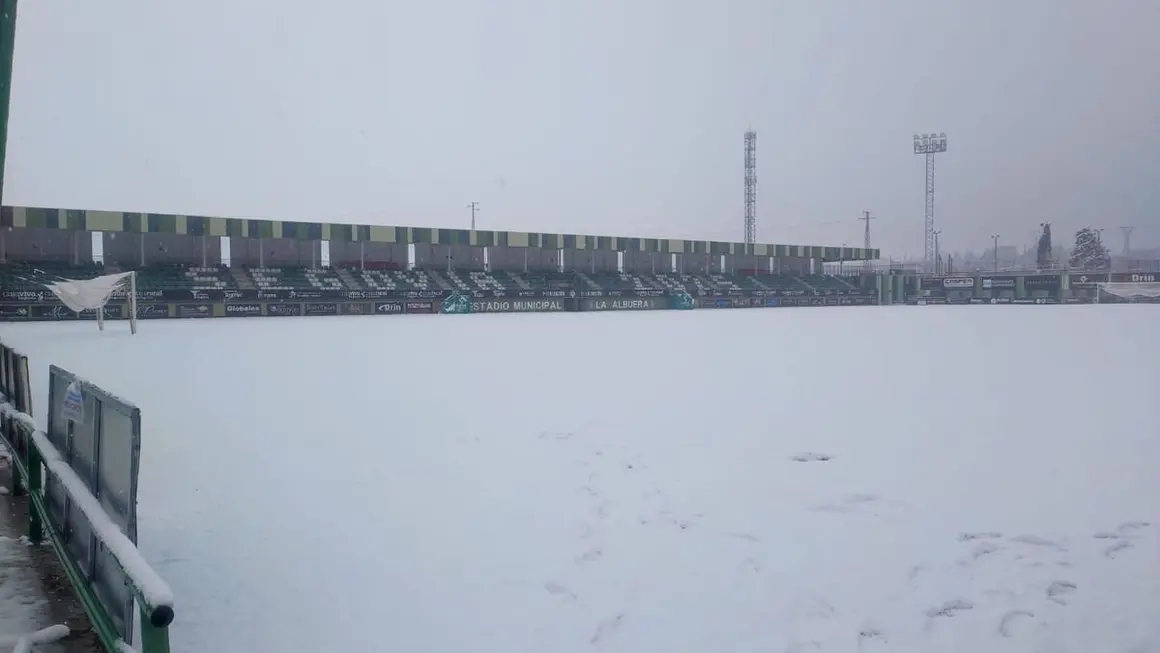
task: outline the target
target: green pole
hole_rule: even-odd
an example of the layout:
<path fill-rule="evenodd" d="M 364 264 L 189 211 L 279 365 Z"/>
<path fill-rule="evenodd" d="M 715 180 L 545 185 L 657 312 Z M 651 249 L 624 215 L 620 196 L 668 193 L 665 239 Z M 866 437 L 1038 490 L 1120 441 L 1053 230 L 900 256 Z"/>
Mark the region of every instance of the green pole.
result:
<path fill-rule="evenodd" d="M 17 17 L 17 0 L 0 0 L 0 6 L 3 10 L 0 14 L 0 205 L 3 205 L 4 191 L 4 174 L 6 163 L 6 153 L 14 55 L 16 21 Z"/>

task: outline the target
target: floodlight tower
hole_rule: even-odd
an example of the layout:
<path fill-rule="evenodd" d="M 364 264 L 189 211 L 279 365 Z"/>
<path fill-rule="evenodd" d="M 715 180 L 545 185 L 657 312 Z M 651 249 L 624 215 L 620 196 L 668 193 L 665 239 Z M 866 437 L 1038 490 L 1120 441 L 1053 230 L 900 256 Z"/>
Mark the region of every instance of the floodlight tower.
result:
<path fill-rule="evenodd" d="M 916 134 L 913 138 L 914 153 L 925 155 L 926 169 L 926 174 L 924 228 L 924 264 L 928 272 L 934 271 L 935 255 L 935 225 L 934 202 L 935 195 L 934 154 L 947 152 L 947 137 L 945 133 Z"/>
<path fill-rule="evenodd" d="M 1131 253 L 1131 235 L 1135 227 L 1133 226 L 1121 226 L 1120 228 L 1123 234 L 1123 255 L 1128 257 Z"/>
<path fill-rule="evenodd" d="M 757 135 L 755 131 L 745 131 L 744 140 L 744 243 L 749 246 L 755 245 L 756 241 L 756 143 Z"/>

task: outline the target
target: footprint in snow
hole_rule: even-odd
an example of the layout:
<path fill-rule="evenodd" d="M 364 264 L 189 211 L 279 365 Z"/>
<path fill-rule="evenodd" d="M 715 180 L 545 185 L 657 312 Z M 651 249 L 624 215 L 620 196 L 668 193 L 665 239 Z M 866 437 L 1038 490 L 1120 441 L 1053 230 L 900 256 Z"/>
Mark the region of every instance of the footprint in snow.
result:
<path fill-rule="evenodd" d="M 1068 597 L 1077 590 L 1077 585 L 1070 581 L 1054 581 L 1046 588 L 1045 592 L 1046 598 L 1060 605 L 1068 605 Z"/>
<path fill-rule="evenodd" d="M 998 631 L 1001 636 L 1007 638 L 1012 637 L 1015 633 L 1018 624 L 1027 619 L 1031 619 L 1035 616 L 1032 612 L 1025 610 L 1013 610 L 1004 614 L 1001 618 L 998 627 Z"/>

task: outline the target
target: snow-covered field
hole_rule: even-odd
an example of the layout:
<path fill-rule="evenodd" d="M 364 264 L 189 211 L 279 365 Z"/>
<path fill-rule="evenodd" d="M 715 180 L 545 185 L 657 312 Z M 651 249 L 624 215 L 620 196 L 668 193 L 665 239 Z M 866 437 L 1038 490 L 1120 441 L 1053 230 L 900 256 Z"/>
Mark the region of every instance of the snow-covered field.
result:
<path fill-rule="evenodd" d="M 141 548 L 178 593 L 174 651 L 244 652 L 393 651 L 408 653 L 907 651 L 1160 652 L 1160 345 L 1160 307 L 1138 306 L 851 308 L 589 314 L 366 317 L 145 322 L 135 338 L 116 325 L 101 335 L 94 324 L 4 324 L 0 336 L 31 355 L 42 392 L 49 362 L 64 366 L 138 403 L 146 426 L 140 496 Z"/>

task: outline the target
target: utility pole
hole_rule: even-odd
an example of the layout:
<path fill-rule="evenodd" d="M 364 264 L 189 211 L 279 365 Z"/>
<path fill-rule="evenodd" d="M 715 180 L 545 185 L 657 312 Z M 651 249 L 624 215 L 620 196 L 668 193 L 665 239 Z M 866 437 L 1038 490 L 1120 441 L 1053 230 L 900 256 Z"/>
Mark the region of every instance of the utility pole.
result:
<path fill-rule="evenodd" d="M 17 0 L 0 0 L 0 205 L 4 196 L 4 171 L 6 160 L 6 151 L 12 79 L 17 13 Z"/>
<path fill-rule="evenodd" d="M 942 270 L 942 260 L 940 250 L 940 244 L 939 242 L 941 234 L 941 230 L 935 230 L 931 232 L 933 241 L 934 271 L 935 274 L 941 274 Z"/>
<path fill-rule="evenodd" d="M 479 209 L 479 204 L 477 201 L 473 201 L 466 206 L 470 209 L 471 215 L 471 229 L 473 232 L 476 228 L 476 214 Z"/>
<path fill-rule="evenodd" d="M 1133 226 L 1121 226 L 1120 228 L 1123 233 L 1123 256 L 1130 256 L 1131 250 L 1130 243 L 1131 235 L 1135 227 Z"/>
<path fill-rule="evenodd" d="M 863 248 L 867 250 L 871 250 L 871 221 L 876 218 L 871 215 L 869 211 L 863 211 L 863 215 L 860 220 L 864 221 L 864 233 Z M 866 266 L 866 271 L 868 271 L 870 264 L 868 260 L 865 264 Z"/>
<path fill-rule="evenodd" d="M 991 236 L 993 243 L 993 270 L 997 273 L 999 269 L 998 250 L 1000 236 L 996 234 Z"/>

